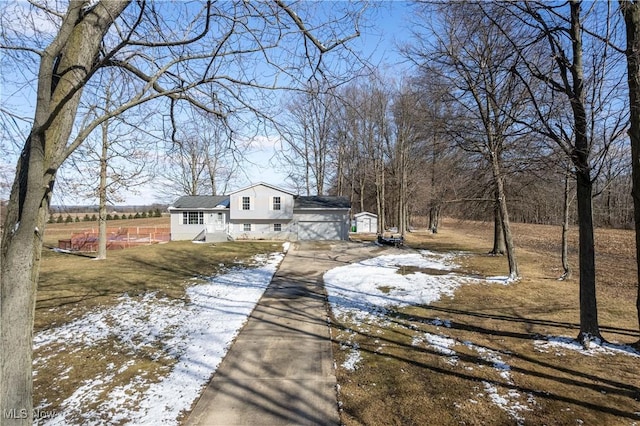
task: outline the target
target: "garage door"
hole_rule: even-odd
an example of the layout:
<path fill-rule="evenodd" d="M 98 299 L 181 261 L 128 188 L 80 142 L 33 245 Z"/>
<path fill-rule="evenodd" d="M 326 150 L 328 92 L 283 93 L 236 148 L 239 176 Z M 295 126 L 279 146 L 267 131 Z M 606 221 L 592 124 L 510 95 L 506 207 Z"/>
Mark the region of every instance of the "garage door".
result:
<path fill-rule="evenodd" d="M 338 240 L 342 239 L 342 223 L 337 221 L 333 222 L 305 221 L 300 221 L 298 224 L 298 240 Z"/>

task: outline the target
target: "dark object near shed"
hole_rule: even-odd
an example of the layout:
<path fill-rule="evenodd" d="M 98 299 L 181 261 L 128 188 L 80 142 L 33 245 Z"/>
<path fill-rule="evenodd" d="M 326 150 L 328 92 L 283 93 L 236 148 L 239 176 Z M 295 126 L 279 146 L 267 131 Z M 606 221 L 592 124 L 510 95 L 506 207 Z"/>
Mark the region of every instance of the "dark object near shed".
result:
<path fill-rule="evenodd" d="M 389 245 L 397 247 L 403 246 L 404 240 L 402 234 L 392 234 L 384 233 L 379 235 L 378 233 L 377 242 L 382 245 Z"/>

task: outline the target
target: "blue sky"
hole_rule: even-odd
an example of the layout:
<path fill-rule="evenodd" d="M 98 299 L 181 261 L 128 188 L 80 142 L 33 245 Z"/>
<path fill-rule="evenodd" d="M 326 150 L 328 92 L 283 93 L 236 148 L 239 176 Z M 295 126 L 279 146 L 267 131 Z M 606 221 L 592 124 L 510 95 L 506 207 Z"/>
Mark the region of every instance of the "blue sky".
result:
<path fill-rule="evenodd" d="M 409 32 L 409 7 L 407 2 L 393 1 L 375 1 L 364 17 L 364 23 L 360 28 L 362 36 L 351 41 L 350 45 L 352 49 L 363 57 L 370 58 L 371 62 L 377 66 L 380 73 L 397 77 L 406 66 L 398 63 L 403 61 L 397 51 L 396 44 L 407 40 Z M 254 144 L 251 153 L 247 155 L 250 162 L 244 169 L 246 176 L 240 178 L 236 186 L 244 186 L 250 182 L 264 181 L 280 186 L 287 187 L 285 174 L 277 170 L 277 166 L 273 161 L 278 144 L 277 138 L 261 138 L 259 143 Z M 17 88 L 9 86 L 6 82 L 0 85 L 0 97 L 5 107 L 18 104 L 22 105 L 25 112 L 24 116 L 28 118 L 34 107 L 33 102 L 18 93 L 23 93 Z M 147 185 L 139 188 L 139 194 L 129 194 L 126 198 L 125 204 L 150 204 L 161 200 L 157 196 L 152 185 Z M 60 193 L 54 193 L 54 204 L 74 204 L 81 201 L 62 197 Z M 320 10 L 327 5 L 338 4 L 336 2 L 319 3 Z M 11 164 L 11 160 L 7 163 L 7 155 L 3 154 L 4 158 L 0 159 L 0 163 L 5 162 L 5 169 L 7 164 Z M 8 194 L 0 189 L 0 197 L 5 198 Z M 0 71 L 4 73 L 13 71 L 5 69 Z M 0 135 L 2 137 L 7 141 L 7 135 Z M 12 171 L 8 178 L 14 177 Z M 21 139 L 16 142 L 21 143 Z"/>
<path fill-rule="evenodd" d="M 353 49 L 364 57 L 369 57 L 372 64 L 376 65 L 380 74 L 398 77 L 409 68 L 396 48 L 410 39 L 410 3 L 401 1 L 383 1 L 374 3 L 374 7 L 368 13 L 365 24 L 361 27 L 361 36 L 350 43 Z M 253 153 L 248 156 L 253 165 L 247 167 L 248 178 L 254 182 L 264 181 L 287 189 L 286 174 L 277 170 L 277 166 L 273 162 L 277 147 L 264 140 L 262 146 L 256 146 Z M 277 143 L 274 138 L 271 142 Z"/>

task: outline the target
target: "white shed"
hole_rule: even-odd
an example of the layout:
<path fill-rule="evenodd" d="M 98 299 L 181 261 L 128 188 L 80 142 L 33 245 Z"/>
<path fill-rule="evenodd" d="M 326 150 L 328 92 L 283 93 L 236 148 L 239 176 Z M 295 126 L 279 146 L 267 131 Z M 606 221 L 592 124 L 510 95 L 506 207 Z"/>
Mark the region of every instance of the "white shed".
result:
<path fill-rule="evenodd" d="M 362 212 L 354 215 L 356 223 L 356 233 L 377 233 L 377 215 L 367 212 Z"/>

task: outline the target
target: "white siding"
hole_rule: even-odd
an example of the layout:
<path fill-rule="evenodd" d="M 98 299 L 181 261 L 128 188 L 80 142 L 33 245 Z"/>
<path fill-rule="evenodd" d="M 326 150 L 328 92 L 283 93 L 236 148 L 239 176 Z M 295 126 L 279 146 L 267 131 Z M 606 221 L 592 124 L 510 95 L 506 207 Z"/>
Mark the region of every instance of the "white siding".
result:
<path fill-rule="evenodd" d="M 373 214 L 369 213 L 363 213 L 355 215 L 356 225 L 356 232 L 361 233 L 377 233 L 377 216 Z"/>
<path fill-rule="evenodd" d="M 244 220 L 267 220 L 274 221 L 279 220 L 283 221 L 292 219 L 293 215 L 293 195 L 275 189 L 265 185 L 255 185 L 255 186 L 236 192 L 230 195 L 230 201 L 231 217 L 233 221 L 237 223 Z M 250 197 L 251 203 L 251 210 L 242 210 L 242 197 Z M 273 197 L 280 197 L 281 201 L 281 210 L 273 210 Z"/>
<path fill-rule="evenodd" d="M 276 221 L 253 220 L 249 219 L 242 221 L 233 221 L 229 225 L 229 234 L 235 239 L 243 240 L 246 239 L 251 240 L 255 239 L 274 240 L 290 240 L 295 239 L 295 228 L 293 223 L 289 220 L 280 222 Z M 281 226 L 281 231 L 274 231 L 273 223 L 279 223 Z M 244 224 L 251 224 L 251 231 L 244 231 Z"/>
<path fill-rule="evenodd" d="M 228 221 L 228 210 L 213 210 L 182 209 L 178 210 L 171 210 L 171 240 L 192 240 L 203 231 L 207 233 L 219 233 L 226 236 L 226 224 Z M 204 224 L 183 224 L 183 212 L 194 212 L 196 211 L 203 211 L 204 217 Z M 218 224 L 218 213 L 222 213 L 222 224 Z"/>

